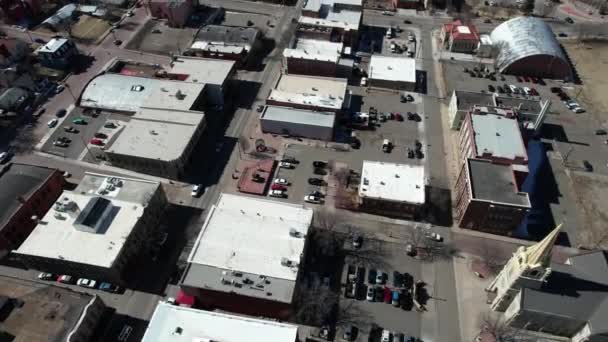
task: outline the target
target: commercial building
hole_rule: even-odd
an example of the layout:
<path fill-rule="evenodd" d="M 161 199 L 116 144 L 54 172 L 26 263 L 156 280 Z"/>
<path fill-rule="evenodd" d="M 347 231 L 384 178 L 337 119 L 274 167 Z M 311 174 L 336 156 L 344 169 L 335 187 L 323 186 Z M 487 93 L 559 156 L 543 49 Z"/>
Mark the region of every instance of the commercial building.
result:
<path fill-rule="evenodd" d="M 283 50 L 283 65 L 285 73 L 294 74 L 331 77 L 338 77 L 336 76 L 348 77 L 352 71 L 352 60 L 342 58 L 342 54 L 345 46 L 341 43 L 306 39 L 298 39 L 294 48 L 288 48 Z"/>
<path fill-rule="evenodd" d="M 423 4 L 418 0 L 392 0 L 392 4 L 394 9 L 418 9 L 419 7 L 423 7 Z"/>
<path fill-rule="evenodd" d="M 248 61 L 261 47 L 261 34 L 259 30 L 253 27 L 239 27 L 216 25 L 207 25 L 200 28 L 194 38 L 193 42 L 188 51 L 188 53 L 196 56 L 221 59 L 232 60 L 236 62 L 238 66 L 242 66 L 247 65 Z"/>
<path fill-rule="evenodd" d="M 28 236 L 36 225 L 35 217 L 42 217 L 62 192 L 64 183 L 63 175 L 59 170 L 31 165 L 11 163 L 2 167 L 0 171 L 0 206 L 2 210 L 0 214 L 0 258 L 5 256 L 12 250 L 17 249 Z"/>
<path fill-rule="evenodd" d="M 34 94 L 25 89 L 17 87 L 11 87 L 0 92 L 0 126 L 6 127 L 15 126 L 23 122 L 28 118 L 27 113 L 34 99 Z"/>
<path fill-rule="evenodd" d="M 330 11 L 339 12 L 344 10 L 354 12 L 361 12 L 363 9 L 363 0 L 305 0 L 303 6 L 302 11 L 302 15 L 310 17 L 318 17 L 326 15 L 326 12 Z"/>
<path fill-rule="evenodd" d="M 193 151 L 206 125 L 205 115 L 203 111 L 205 100 L 205 84 L 170 81 L 163 81 L 161 87 L 153 90 L 150 96 L 117 136 L 108 143 L 105 148 L 105 154 L 108 160 L 112 165 L 148 174 L 177 179 L 181 177 Z"/>
<path fill-rule="evenodd" d="M 126 277 L 151 245 L 161 218 L 165 213 L 168 202 L 160 183 L 128 178 L 120 178 L 87 173 L 74 191 L 64 191 L 53 207 L 38 221 L 38 225 L 14 253 L 26 265 L 30 268 L 58 274 L 65 274 L 121 284 L 126 284 Z"/>
<path fill-rule="evenodd" d="M 102 300 L 98 296 L 74 291 L 68 288 L 55 286 L 38 282 L 23 280 L 14 277 L 0 276 L 0 311 L 2 315 L 2 340 L 8 341 L 46 342 L 51 341 L 82 342 L 92 341 L 94 331 L 99 324 L 106 307 Z"/>
<path fill-rule="evenodd" d="M 306 76 L 300 75 L 288 75 L 282 74 L 277 82 L 275 89 L 271 90 L 266 102 L 269 105 L 290 107 L 300 109 L 320 111 L 338 112 L 350 106 L 350 91 L 347 89 L 348 79 Z"/>
<path fill-rule="evenodd" d="M 327 0 L 315 1 L 317 0 L 308 0 L 304 5 L 302 15 L 298 20 L 297 37 L 302 38 L 335 42 L 341 42 L 345 46 L 355 49 L 358 44 L 358 34 L 362 16 L 362 1 L 358 0 L 341 0 L 337 1 Z"/>
<path fill-rule="evenodd" d="M 0 40 L 0 67 L 5 68 L 23 60 L 28 55 L 30 50 L 28 43 L 22 40 L 16 38 L 2 37 Z"/>
<path fill-rule="evenodd" d="M 195 7 L 193 0 L 150 0 L 145 2 L 145 4 L 148 8 L 150 15 L 154 17 L 154 18 L 167 20 L 167 23 L 172 27 L 184 27 L 187 23 Z"/>
<path fill-rule="evenodd" d="M 441 33 L 441 39 L 444 49 L 448 51 L 460 53 L 473 53 L 478 47 L 480 40 L 480 36 L 475 26 L 471 23 L 465 24 L 459 20 L 449 23 L 443 25 Z"/>
<path fill-rule="evenodd" d="M 479 39 L 479 43 L 477 48 L 476 55 L 481 58 L 494 58 L 496 51 L 495 47 L 491 39 L 490 35 L 486 34 L 482 34 Z"/>
<path fill-rule="evenodd" d="M 247 317 L 200 310 L 173 305 L 160 301 L 157 306 L 147 327 L 142 342 L 161 342 L 170 341 L 177 342 L 235 341 L 264 342 L 268 341 L 277 342 L 298 342 L 298 327 L 295 325 Z"/>
<path fill-rule="evenodd" d="M 359 208 L 364 211 L 374 212 L 382 215 L 413 218 L 417 218 L 421 214 L 425 204 L 426 194 L 426 182 L 423 166 L 390 163 L 374 161 L 364 161 L 361 176 L 361 181 L 358 192 L 359 200 Z"/>
<path fill-rule="evenodd" d="M 531 246 L 520 246 L 486 290 L 488 294 L 488 301 L 494 311 L 504 312 L 504 321 L 522 336 L 529 335 L 534 340 L 554 340 L 580 342 L 604 342 L 608 340 L 608 326 L 605 321 L 608 310 L 608 264 L 606 252 L 601 250 L 570 256 L 565 263 L 552 262 L 552 250 L 560 232 L 561 224 L 538 243 Z"/>
<path fill-rule="evenodd" d="M 514 18 L 502 23 L 491 32 L 491 39 L 499 51 L 494 64 L 500 73 L 510 74 L 568 80 L 572 80 L 572 71 L 567 58 L 549 25 L 543 19 L 530 16 Z"/>
<path fill-rule="evenodd" d="M 488 160 L 472 159 L 467 159 L 462 167 L 455 186 L 456 199 L 454 209 L 459 227 L 504 235 L 511 235 L 520 224 L 532 207 L 527 193 L 521 192 L 520 187 L 526 172 L 516 166 L 496 164 Z"/>
<path fill-rule="evenodd" d="M 369 63 L 367 72 L 370 86 L 375 87 L 413 91 L 416 87 L 416 63 L 415 59 L 410 58 L 392 57 L 376 55 L 372 55 Z"/>
<path fill-rule="evenodd" d="M 69 66 L 74 56 L 78 54 L 79 52 L 74 42 L 64 38 L 53 38 L 47 43 L 36 50 L 35 53 L 38 57 L 42 65 L 52 68 L 64 69 Z"/>
<path fill-rule="evenodd" d="M 188 265 L 183 275 L 180 286 L 184 293 L 195 297 L 202 306 L 250 315 L 285 319 L 292 314 L 294 297 L 296 293 L 300 265 L 303 261 L 306 248 L 306 237 L 313 218 L 313 211 L 299 206 L 256 198 L 226 194 L 221 194 L 217 204 L 211 207 L 204 224 L 188 259 Z M 260 248 L 263 246 L 272 246 L 272 248 Z"/>
<path fill-rule="evenodd" d="M 42 2 L 38 0 L 27 0 L 23 1 L 15 0 L 4 0 L 0 2 L 0 16 L 5 23 L 10 24 L 28 24 L 34 20 L 36 16 L 40 13 Z"/>
<path fill-rule="evenodd" d="M 516 114 L 517 119 L 523 128 L 532 132 L 538 132 L 544 121 L 551 104 L 550 100 L 534 99 L 519 97 L 512 97 L 502 96 L 491 93 L 482 93 L 463 91 L 454 91 L 449 102 L 448 117 L 450 128 L 456 130 L 460 129 L 468 113 L 474 110 L 478 110 L 482 112 L 481 107 L 494 108 L 502 109 Z"/>
<path fill-rule="evenodd" d="M 335 113 L 331 112 L 317 112 L 313 111 L 274 106 L 266 106 L 260 117 L 260 124 L 262 132 L 278 134 L 329 141 L 332 140 L 335 121 Z"/>
<path fill-rule="evenodd" d="M 514 164 L 524 165 L 528 163 L 527 153 L 518 123 L 516 119 L 499 115 L 487 114 L 477 114 L 469 113 L 466 118 L 462 128 L 459 133 L 460 155 L 462 159 L 471 158 L 476 158 L 490 160 L 496 163 L 509 165 Z"/>

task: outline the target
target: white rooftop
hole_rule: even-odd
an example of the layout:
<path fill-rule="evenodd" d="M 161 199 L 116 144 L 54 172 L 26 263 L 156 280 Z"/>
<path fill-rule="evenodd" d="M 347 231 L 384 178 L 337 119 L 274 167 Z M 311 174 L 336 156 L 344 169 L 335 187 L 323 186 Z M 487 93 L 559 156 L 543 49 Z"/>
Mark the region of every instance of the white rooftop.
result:
<path fill-rule="evenodd" d="M 332 112 L 321 112 L 278 106 L 266 106 L 260 117 L 260 120 L 266 120 L 308 125 L 320 127 L 326 127 L 333 128 L 335 123 L 335 118 L 336 114 Z"/>
<path fill-rule="evenodd" d="M 372 55 L 371 58 L 368 69 L 368 74 L 370 79 L 374 79 L 392 81 L 396 81 L 414 83 L 416 82 L 416 63 L 415 59 L 402 57 L 390 57 L 386 56 Z"/>
<path fill-rule="evenodd" d="M 196 41 L 191 45 L 191 49 L 208 51 L 213 52 L 228 53 L 235 54 L 242 53 L 251 49 L 250 45 L 241 45 L 227 44 L 223 42 L 214 42 L 200 41 Z"/>
<path fill-rule="evenodd" d="M 179 159 L 194 136 L 197 131 L 198 127 L 204 119 L 204 115 L 191 113 L 173 112 L 172 114 L 178 116 L 186 116 L 188 119 L 178 119 L 173 122 L 161 121 L 154 121 L 148 120 L 156 115 L 160 118 L 164 116 L 162 111 L 144 110 L 135 118 L 129 121 L 126 126 L 119 134 L 115 141 L 106 149 L 107 153 L 111 153 L 156 160 L 171 161 Z M 190 120 L 193 123 L 185 123 Z M 170 111 L 165 114 L 170 115 Z"/>
<path fill-rule="evenodd" d="M 320 0 L 304 0 L 304 4 L 302 8 L 302 10 L 314 11 L 317 12 L 320 10 L 322 3 L 322 1 Z"/>
<path fill-rule="evenodd" d="M 285 58 L 298 58 L 312 60 L 329 61 L 335 63 L 337 63 L 341 55 L 344 48 L 343 43 L 305 39 L 299 39 L 295 48 L 291 49 L 284 49 L 283 54 Z"/>
<path fill-rule="evenodd" d="M 527 154 L 517 119 L 506 118 L 499 115 L 471 115 L 471 120 L 474 132 L 474 140 L 477 152 L 477 155 L 481 156 L 485 154 L 489 154 L 495 157 L 511 159 L 518 157 L 526 158 Z"/>
<path fill-rule="evenodd" d="M 290 236 L 290 229 L 306 235 L 313 219 L 313 211 L 299 206 L 291 205 L 268 200 L 229 194 L 221 194 L 217 204 L 211 208 L 188 260 L 191 263 L 207 265 L 223 269 L 262 275 L 270 277 L 295 281 L 298 273 L 298 267 L 290 267 L 282 265 L 282 260 L 286 259 L 299 264 L 305 245 L 305 238 Z"/>
<path fill-rule="evenodd" d="M 145 102 L 143 102 L 140 108 L 148 108 L 163 109 L 169 111 L 190 111 L 195 102 L 201 95 L 205 87 L 205 83 L 195 83 L 176 81 L 166 81 L 159 84 L 159 86 L 152 90 L 149 96 Z M 175 117 L 180 114 L 174 113 Z"/>
<path fill-rule="evenodd" d="M 56 51 L 62 46 L 69 41 L 67 40 L 69 39 L 61 38 L 53 38 L 43 46 L 41 46 L 38 50 L 38 52 L 48 53 L 52 53 Z"/>
<path fill-rule="evenodd" d="M 180 56 L 173 61 L 169 72 L 173 74 L 178 74 L 189 75 L 185 80 L 186 82 L 203 83 L 215 85 L 223 85 L 234 69 L 235 61 L 204 58 Z"/>
<path fill-rule="evenodd" d="M 331 10 L 326 18 L 317 18 L 302 16 L 301 15 L 299 19 L 299 23 L 313 26 L 324 27 L 333 27 L 351 30 L 358 30 L 360 25 L 361 17 L 361 12 L 343 10 L 339 12 L 332 12 Z"/>
<path fill-rule="evenodd" d="M 301 104 L 332 109 L 341 109 L 346 97 L 347 87 L 347 80 L 339 78 L 329 78 L 308 76 L 296 75 L 287 75 L 283 74 L 280 78 L 276 86 L 269 95 L 268 100 L 290 103 Z"/>
<path fill-rule="evenodd" d="M 323 3 L 326 4 L 342 4 L 351 5 L 362 6 L 363 2 L 363 0 L 323 0 Z"/>
<path fill-rule="evenodd" d="M 75 262 L 107 268 L 111 267 L 116 258 L 120 253 L 132 230 L 144 212 L 144 208 L 147 203 L 137 200 L 143 198 L 150 198 L 159 185 L 159 183 L 121 178 L 123 185 L 108 192 L 102 192 L 108 184 L 108 178 L 92 175 L 92 180 L 87 182 L 85 194 L 78 192 L 64 191 L 56 203 L 69 203 L 73 205 L 72 209 L 61 211 L 54 210 L 55 206 L 46 213 L 32 232 L 16 251 L 16 253 Z M 94 233 L 76 229 L 74 225 L 76 219 L 90 201 L 97 197 L 102 197 L 111 201 L 112 211 L 108 216 L 110 220 L 104 228 Z M 142 182 L 142 186 L 135 184 L 128 184 L 132 182 Z"/>
<path fill-rule="evenodd" d="M 423 204 L 425 201 L 425 182 L 424 167 L 415 165 L 400 164 L 372 161 L 364 161 L 362 170 L 361 181 L 359 189 L 359 196 L 364 197 L 382 199 L 391 201 L 406 202 L 417 204 Z"/>
<path fill-rule="evenodd" d="M 467 26 L 461 25 L 463 26 L 457 26 L 456 29 L 459 33 L 466 34 L 470 34 L 471 32 L 470 28 Z"/>
<path fill-rule="evenodd" d="M 142 342 L 211 342 L 215 341 L 226 342 L 296 342 L 298 334 L 298 327 L 294 325 L 265 320 L 188 308 L 169 304 L 161 301 L 157 306 L 146 329 Z"/>
<path fill-rule="evenodd" d="M 488 45 L 492 45 L 492 41 L 490 35 L 485 34 L 481 34 L 483 35 L 480 35 L 480 40 L 481 44 Z"/>

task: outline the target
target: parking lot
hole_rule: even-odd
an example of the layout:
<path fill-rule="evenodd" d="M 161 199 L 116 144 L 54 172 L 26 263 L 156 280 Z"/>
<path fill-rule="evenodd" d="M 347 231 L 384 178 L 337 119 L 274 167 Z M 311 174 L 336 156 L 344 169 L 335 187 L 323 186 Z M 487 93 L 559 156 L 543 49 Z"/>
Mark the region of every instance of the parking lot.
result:
<path fill-rule="evenodd" d="M 360 249 L 355 249 L 351 246 L 345 262 L 342 278 L 343 291 L 340 301 L 340 316 L 337 336 L 341 338 L 343 329 L 350 324 L 355 325 L 359 330 L 359 335 L 355 341 L 379 341 L 379 329 L 387 329 L 394 333 L 402 333 L 407 336 L 420 336 L 420 322 L 422 313 L 418 312 L 411 299 L 412 290 L 421 276 L 421 266 L 417 260 L 406 255 L 403 244 L 383 242 L 376 240 L 364 238 Z M 349 275 L 353 270 L 356 274 L 351 276 L 357 285 L 353 297 L 352 286 L 348 284 Z M 369 297 L 367 292 L 370 287 L 375 289 L 375 298 Z M 399 295 L 399 299 L 392 301 L 395 290 Z M 383 280 L 378 283 L 377 279 L 379 274 L 384 274 Z M 369 334 L 375 327 L 376 331 L 370 339 Z M 394 272 L 398 272 L 397 283 L 395 282 Z M 346 240 L 346 244 L 350 244 L 350 240 Z"/>

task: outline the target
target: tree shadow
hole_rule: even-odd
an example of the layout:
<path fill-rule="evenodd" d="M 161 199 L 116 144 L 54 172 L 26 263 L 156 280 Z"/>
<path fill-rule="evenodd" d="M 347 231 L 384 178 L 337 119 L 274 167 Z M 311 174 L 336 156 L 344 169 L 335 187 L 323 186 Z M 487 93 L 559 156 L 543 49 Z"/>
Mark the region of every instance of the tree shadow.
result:
<path fill-rule="evenodd" d="M 71 72 L 76 75 L 78 75 L 86 72 L 94 63 L 96 59 L 95 57 L 86 55 L 78 54 L 72 58 L 71 64 Z"/>
<path fill-rule="evenodd" d="M 423 220 L 436 225 L 448 227 L 452 227 L 453 222 L 451 196 L 451 190 L 429 186 L 426 186 L 426 192 L 427 204 L 426 204 L 423 216 Z"/>

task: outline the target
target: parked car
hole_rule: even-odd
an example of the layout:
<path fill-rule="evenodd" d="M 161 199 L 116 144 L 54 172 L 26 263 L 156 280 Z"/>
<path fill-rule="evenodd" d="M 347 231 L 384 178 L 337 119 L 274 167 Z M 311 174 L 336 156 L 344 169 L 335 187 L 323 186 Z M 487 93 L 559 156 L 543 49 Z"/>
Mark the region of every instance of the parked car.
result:
<path fill-rule="evenodd" d="M 400 122 L 403 121 L 404 121 L 404 119 L 403 115 L 402 115 L 399 113 L 394 113 L 395 120 Z"/>
<path fill-rule="evenodd" d="M 374 289 L 375 297 L 375 301 L 380 302 L 382 302 L 384 297 L 384 287 L 382 286 L 375 286 L 375 291 Z"/>
<path fill-rule="evenodd" d="M 129 17 L 135 16 L 134 15 L 134 11 L 132 10 L 128 10 L 130 11 L 127 11 L 126 15 Z"/>
<path fill-rule="evenodd" d="M 199 197 L 201 194 L 203 188 L 202 184 L 197 184 L 192 187 L 191 194 L 192 197 Z"/>
<path fill-rule="evenodd" d="M 320 204 L 322 203 L 322 199 L 319 197 L 310 195 L 306 195 L 304 198 L 304 201 L 310 203 L 316 204 Z"/>
<path fill-rule="evenodd" d="M 39 273 L 37 277 L 38 279 L 46 281 L 52 281 L 56 279 L 57 278 L 55 274 L 49 273 L 42 272 L 44 273 Z"/>
<path fill-rule="evenodd" d="M 504 87 L 498 86 L 497 85 L 496 90 L 498 93 L 503 93 L 505 92 L 503 88 Z"/>
<path fill-rule="evenodd" d="M 550 90 L 552 93 L 558 94 L 562 92 L 562 89 L 559 87 L 551 87 Z"/>
<path fill-rule="evenodd" d="M 385 272 L 379 270 L 377 273 L 375 283 L 378 284 L 384 284 L 386 281 L 386 273 L 383 273 Z"/>
<path fill-rule="evenodd" d="M 442 236 L 437 233 L 436 233 L 433 232 L 426 235 L 426 238 L 434 241 L 441 242 L 443 240 Z"/>
<path fill-rule="evenodd" d="M 528 87 L 523 87 L 523 91 L 525 95 L 531 95 L 531 89 Z"/>
<path fill-rule="evenodd" d="M 358 328 L 355 326 L 351 324 L 349 324 L 344 330 L 343 334 L 342 339 L 346 341 L 355 341 L 356 335 L 357 337 Z"/>
<path fill-rule="evenodd" d="M 57 280 L 59 283 L 72 284 L 74 280 L 72 276 L 68 275 L 60 275 L 57 279 Z"/>
<path fill-rule="evenodd" d="M 367 79 L 366 77 L 362 77 L 360 81 L 360 86 L 363 87 L 367 86 Z"/>
<path fill-rule="evenodd" d="M 603 129 L 597 129 L 595 132 L 596 135 L 606 135 L 607 133 L 607 131 Z"/>
<path fill-rule="evenodd" d="M 368 273 L 368 283 L 370 284 L 374 284 L 376 283 L 377 273 L 378 273 L 377 270 L 373 269 L 370 269 Z"/>
<path fill-rule="evenodd" d="M 416 255 L 416 250 L 413 246 L 412 244 L 407 244 L 406 247 L 406 253 L 407 255 L 412 257 Z"/>
<path fill-rule="evenodd" d="M 368 286 L 367 290 L 366 299 L 368 301 L 373 302 L 375 297 L 374 288 L 373 286 Z"/>
<path fill-rule="evenodd" d="M 283 190 L 270 190 L 269 195 L 269 196 L 273 197 L 282 198 L 286 198 L 287 196 L 286 192 Z"/>
<path fill-rule="evenodd" d="M 55 140 L 62 142 L 70 144 L 72 140 L 66 137 L 60 137 Z"/>
<path fill-rule="evenodd" d="M 299 161 L 293 157 L 286 157 L 281 160 L 281 162 L 285 162 L 293 164 L 299 164 Z"/>
<path fill-rule="evenodd" d="M 74 118 L 72 121 L 72 123 L 80 125 L 86 125 L 87 123 L 87 121 L 82 118 Z"/>
<path fill-rule="evenodd" d="M 288 189 L 284 186 L 279 184 L 277 184 L 276 183 L 271 185 L 271 190 L 281 190 L 285 191 Z"/>
<path fill-rule="evenodd" d="M 382 151 L 386 153 L 390 153 L 392 150 L 393 146 L 390 140 L 388 139 L 384 139 L 382 145 Z"/>
<path fill-rule="evenodd" d="M 65 132 L 72 133 L 76 133 L 80 132 L 78 130 L 71 126 L 64 126 L 63 128 Z"/>
<path fill-rule="evenodd" d="M 55 117 L 54 119 L 51 119 L 47 124 L 48 127 L 51 128 L 55 127 L 57 125 L 58 121 Z"/>
<path fill-rule="evenodd" d="M 95 288 L 97 284 L 98 283 L 94 280 L 83 278 L 79 278 L 76 285 L 88 288 Z"/>
<path fill-rule="evenodd" d="M 521 77 L 517 76 L 516 77 L 517 82 L 521 82 L 519 83 L 523 82 L 523 79 Z"/>
<path fill-rule="evenodd" d="M 568 23 L 570 24 L 574 24 L 574 20 L 570 17 L 566 17 L 564 20 Z"/>
<path fill-rule="evenodd" d="M 294 169 L 295 167 L 295 165 L 288 162 L 279 162 L 279 167 L 281 168 L 290 169 Z"/>
<path fill-rule="evenodd" d="M 381 342 L 391 342 L 391 332 L 388 330 L 383 328 L 381 338 Z"/>
<path fill-rule="evenodd" d="M 391 304 L 394 306 L 399 306 L 399 291 L 395 290 L 393 291 L 392 292 L 392 297 Z"/>
<path fill-rule="evenodd" d="M 353 248 L 357 249 L 361 247 L 363 241 L 363 237 L 359 234 L 355 234 L 354 233 L 352 242 Z"/>
<path fill-rule="evenodd" d="M 69 146 L 69 143 L 64 142 L 59 140 L 55 140 L 53 143 L 54 146 L 59 147 L 65 148 Z"/>
<path fill-rule="evenodd" d="M 572 108 L 572 111 L 575 113 L 584 113 L 585 111 L 585 109 L 581 107 L 576 107 Z"/>
<path fill-rule="evenodd" d="M 117 127 L 117 125 L 115 123 L 111 122 L 107 122 L 104 124 L 104 128 L 110 128 L 112 129 Z"/>
<path fill-rule="evenodd" d="M 389 16 L 394 16 L 394 13 L 389 11 L 384 11 L 383 10 L 382 15 Z"/>
<path fill-rule="evenodd" d="M 105 143 L 101 140 L 96 138 L 94 138 L 90 140 L 90 144 L 98 146 L 103 146 L 104 144 Z"/>
<path fill-rule="evenodd" d="M 310 178 L 309 177 L 308 182 L 310 185 L 321 186 L 325 186 L 326 184 L 327 183 L 323 180 L 319 178 Z"/>
<path fill-rule="evenodd" d="M 591 172 L 593 171 L 593 167 L 591 163 L 589 161 L 585 160 L 582 161 L 584 169 L 589 172 Z"/>
<path fill-rule="evenodd" d="M 1 152 L 0 155 L 0 164 L 4 164 L 9 161 L 12 155 L 10 152 Z"/>
<path fill-rule="evenodd" d="M 46 41 L 40 38 L 36 38 L 34 41 L 37 43 L 42 44 L 46 44 Z"/>
<path fill-rule="evenodd" d="M 102 139 L 106 139 L 108 136 L 106 134 L 99 132 L 98 132 L 94 134 L 94 137 L 97 138 Z"/>
<path fill-rule="evenodd" d="M 393 271 L 392 281 L 394 287 L 403 287 L 403 276 L 400 272 L 396 271 Z"/>
<path fill-rule="evenodd" d="M 117 285 L 112 284 L 107 282 L 102 282 L 99 287 L 100 290 L 111 293 L 120 293 L 122 290 L 122 288 Z"/>
<path fill-rule="evenodd" d="M 414 102 L 414 98 L 411 94 L 407 94 L 406 96 L 406 100 L 409 102 Z"/>
<path fill-rule="evenodd" d="M 291 184 L 285 179 L 283 178 L 276 178 L 273 183 L 276 184 L 288 186 Z"/>
<path fill-rule="evenodd" d="M 327 166 L 327 162 L 323 161 L 313 161 L 313 167 L 318 168 L 325 168 Z"/>
<path fill-rule="evenodd" d="M 58 85 L 57 85 L 54 91 L 55 94 L 58 94 L 62 92 L 65 88 L 65 86 L 61 84 L 60 84 Z"/>
<path fill-rule="evenodd" d="M 391 291 L 388 287 L 384 287 L 383 290 L 383 299 L 384 303 L 389 304 L 391 303 L 392 295 Z"/>

